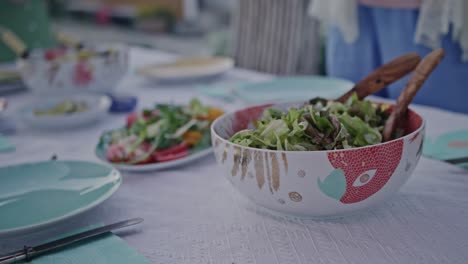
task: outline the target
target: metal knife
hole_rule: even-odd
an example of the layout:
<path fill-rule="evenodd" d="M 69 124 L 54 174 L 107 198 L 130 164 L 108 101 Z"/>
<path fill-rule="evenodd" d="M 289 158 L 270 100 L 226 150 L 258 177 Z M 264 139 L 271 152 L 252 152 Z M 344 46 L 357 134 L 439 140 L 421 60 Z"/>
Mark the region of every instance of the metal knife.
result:
<path fill-rule="evenodd" d="M 141 223 L 144 220 L 141 218 L 136 218 L 127 220 L 96 228 L 63 238 L 32 247 L 26 246 L 22 249 L 14 252 L 9 253 L 3 256 L 0 256 L 0 264 L 13 263 L 17 261 L 24 260 L 28 261 L 35 257 L 77 242 L 92 238 L 106 234 L 110 233 L 113 230 L 134 225 Z"/>
<path fill-rule="evenodd" d="M 464 163 L 468 163 L 468 156 L 466 157 L 456 158 L 452 159 L 442 160 L 444 161 L 451 164 L 456 165 Z"/>

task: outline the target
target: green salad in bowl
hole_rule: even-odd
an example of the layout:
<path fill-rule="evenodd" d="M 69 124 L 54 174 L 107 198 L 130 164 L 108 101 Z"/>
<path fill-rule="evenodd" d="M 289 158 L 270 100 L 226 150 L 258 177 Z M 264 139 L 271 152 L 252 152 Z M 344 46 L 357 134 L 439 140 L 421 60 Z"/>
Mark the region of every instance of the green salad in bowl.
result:
<path fill-rule="evenodd" d="M 381 143 L 384 125 L 389 115 L 389 106 L 385 104 L 378 104 L 363 100 L 359 100 L 357 95 L 353 94 L 345 103 L 318 98 L 313 99 L 301 107 L 291 108 L 286 112 L 273 108 L 266 109 L 262 117 L 255 122 L 255 128 L 238 131 L 229 140 L 233 143 L 248 147 L 276 150 L 301 151 L 343 149 L 366 146 Z"/>

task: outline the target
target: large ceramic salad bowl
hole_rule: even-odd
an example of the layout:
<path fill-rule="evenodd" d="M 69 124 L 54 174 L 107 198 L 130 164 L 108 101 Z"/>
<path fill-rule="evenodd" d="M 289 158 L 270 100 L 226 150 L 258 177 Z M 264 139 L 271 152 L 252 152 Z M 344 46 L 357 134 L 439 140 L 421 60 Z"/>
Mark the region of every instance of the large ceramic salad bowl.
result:
<path fill-rule="evenodd" d="M 423 118 L 412 110 L 408 111 L 404 135 L 393 140 L 364 147 L 313 151 L 300 151 L 272 150 L 248 147 L 233 143 L 229 140 L 236 132 L 252 127 L 252 123 L 260 117 L 266 108 L 272 105 L 262 105 L 246 108 L 220 117 L 212 125 L 212 140 L 217 161 L 225 176 L 239 192 L 261 206 L 284 213 L 305 216 L 319 217 L 344 215 L 368 208 L 387 200 L 398 191 L 403 184 L 407 181 L 419 160 L 421 153 L 425 127 Z M 274 105 L 275 108 L 285 111 L 291 107 L 297 107 L 304 104 L 303 102 Z"/>

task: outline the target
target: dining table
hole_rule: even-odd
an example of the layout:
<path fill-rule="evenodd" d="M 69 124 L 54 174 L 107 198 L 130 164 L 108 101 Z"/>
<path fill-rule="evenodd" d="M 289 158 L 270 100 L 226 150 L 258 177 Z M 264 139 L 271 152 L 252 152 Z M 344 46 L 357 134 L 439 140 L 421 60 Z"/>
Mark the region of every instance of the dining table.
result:
<path fill-rule="evenodd" d="M 399 192 L 374 208 L 353 215 L 334 218 L 306 218 L 276 213 L 256 205 L 237 192 L 225 178 L 223 170 L 217 166 L 214 155 L 210 155 L 185 165 L 158 171 L 144 172 L 122 172 L 123 182 L 117 192 L 104 202 L 90 210 L 55 224 L 22 234 L 17 234 L 0 238 L 0 255 L 22 247 L 25 243 L 36 244 L 68 232 L 93 225 L 110 223 L 139 216 L 144 219 L 143 223 L 131 229 L 116 233 L 151 263 L 257 264 L 318 263 L 328 264 L 355 263 L 411 263 L 468 264 L 468 170 L 437 160 L 422 157 L 411 177 Z M 150 107 L 159 102 L 187 103 L 192 97 L 198 97 L 204 102 L 232 111 L 246 106 L 246 102 L 209 97 L 199 92 L 201 87 L 233 86 L 243 83 L 271 80 L 277 76 L 235 68 L 219 77 L 201 81 L 191 80 L 173 83 L 166 83 L 144 78 L 134 72 L 138 67 L 151 63 L 162 63 L 175 59 L 177 55 L 133 46 L 130 50 L 129 71 L 116 88 L 116 92 L 134 95 L 138 97 L 138 108 Z M 39 131 L 18 123 L 16 132 L 7 137 L 17 148 L 14 152 L 0 153 L 0 166 L 48 160 L 53 154 L 60 160 L 82 160 L 100 162 L 93 151 L 103 131 L 122 126 L 125 122 L 125 114 L 110 113 L 95 125 L 63 131 Z M 447 132 L 468 129 L 468 115 L 420 105 L 411 105 L 413 109 L 422 115 L 426 122 L 426 138 L 432 138 Z M 14 116 L 15 111 L 37 97 L 29 92 L 7 95 L 9 103 L 8 113 Z"/>

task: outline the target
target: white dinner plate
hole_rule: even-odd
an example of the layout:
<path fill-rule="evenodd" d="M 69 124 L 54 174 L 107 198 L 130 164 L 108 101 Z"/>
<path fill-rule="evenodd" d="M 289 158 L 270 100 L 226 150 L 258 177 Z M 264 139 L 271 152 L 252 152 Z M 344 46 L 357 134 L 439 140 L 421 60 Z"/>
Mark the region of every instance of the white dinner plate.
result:
<path fill-rule="evenodd" d="M 143 76 L 161 81 L 180 81 L 213 77 L 222 74 L 233 68 L 234 64 L 233 59 L 226 57 L 200 57 L 196 58 L 189 58 L 179 59 L 168 63 L 148 65 L 141 67 L 136 71 Z"/>
<path fill-rule="evenodd" d="M 25 107 L 22 108 L 19 112 L 21 119 L 28 125 L 35 128 L 51 130 L 56 129 L 69 129 L 91 124 L 106 116 L 107 113 L 111 104 L 111 100 L 108 96 L 93 94 L 72 94 L 68 95 L 57 95 L 44 98 L 42 96 Z M 40 109 L 47 109 L 65 100 L 81 101 L 87 103 L 88 109 L 82 112 L 52 116 L 38 116 L 34 114 L 34 111 Z"/>
<path fill-rule="evenodd" d="M 205 149 L 192 152 L 187 156 L 183 158 L 171 161 L 139 165 L 134 165 L 118 164 L 110 163 L 105 157 L 102 151 L 96 148 L 96 153 L 97 157 L 103 161 L 108 163 L 118 170 L 133 172 L 143 172 L 154 171 L 172 168 L 177 167 L 188 164 L 196 160 L 204 157 L 210 155 L 213 151 L 211 147 Z"/>

